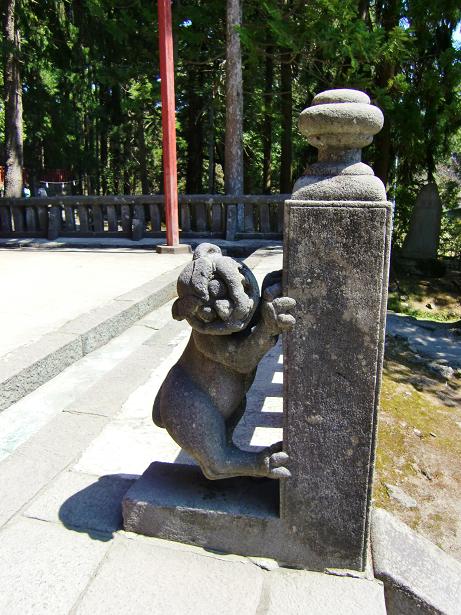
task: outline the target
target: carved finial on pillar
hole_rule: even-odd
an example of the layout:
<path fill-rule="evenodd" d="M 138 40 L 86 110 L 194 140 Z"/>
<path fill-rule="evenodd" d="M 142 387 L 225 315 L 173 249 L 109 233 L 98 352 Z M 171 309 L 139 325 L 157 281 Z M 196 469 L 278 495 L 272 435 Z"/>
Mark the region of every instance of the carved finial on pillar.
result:
<path fill-rule="evenodd" d="M 299 119 L 299 127 L 302 134 L 307 137 L 309 143 L 319 150 L 318 162 L 308 167 L 303 176 L 295 183 L 292 199 L 331 201 L 386 201 L 385 187 L 379 178 L 375 177 L 372 169 L 361 161 L 361 149 L 371 143 L 374 135 L 382 129 L 384 118 L 380 109 L 370 104 L 370 99 L 364 92 L 348 89 L 336 89 L 323 92 L 314 97 L 312 104 L 302 112 Z"/>

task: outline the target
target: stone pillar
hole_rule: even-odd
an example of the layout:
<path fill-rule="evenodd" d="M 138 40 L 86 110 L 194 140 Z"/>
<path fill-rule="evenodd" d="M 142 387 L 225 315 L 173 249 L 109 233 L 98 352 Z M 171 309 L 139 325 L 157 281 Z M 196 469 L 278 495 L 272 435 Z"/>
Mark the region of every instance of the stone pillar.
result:
<path fill-rule="evenodd" d="M 422 188 L 417 197 L 412 214 L 410 222 L 409 229 L 402 248 L 402 257 L 417 260 L 422 259 L 436 259 L 439 245 L 441 224 L 442 208 L 442 204 L 436 183 L 429 183 Z"/>
<path fill-rule="evenodd" d="M 373 136 L 382 128 L 383 116 L 379 109 L 371 105 L 368 95 L 358 91 L 341 89 L 323 92 L 315 97 L 311 106 L 302 112 L 299 122 L 300 131 L 319 151 L 318 162 L 309 167 L 295 185 L 292 197 L 285 205 L 285 232 L 284 255 L 285 294 L 297 300 L 295 329 L 284 336 L 284 431 L 285 449 L 289 453 L 292 478 L 281 483 L 281 520 L 294 539 L 308 546 L 325 566 L 363 569 L 366 563 L 376 430 L 376 420 L 384 342 L 392 206 L 387 201 L 383 184 L 361 160 L 361 148 L 371 143 Z"/>

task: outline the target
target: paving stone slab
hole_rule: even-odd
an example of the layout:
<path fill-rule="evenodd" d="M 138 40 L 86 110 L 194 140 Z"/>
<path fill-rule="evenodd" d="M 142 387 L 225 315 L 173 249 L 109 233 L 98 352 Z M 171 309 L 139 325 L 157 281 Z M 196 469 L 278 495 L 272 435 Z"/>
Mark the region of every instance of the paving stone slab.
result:
<path fill-rule="evenodd" d="M 0 613 L 7 615 L 66 615 L 87 585 L 107 550 L 108 543 L 92 539 L 85 535 L 77 533 L 51 523 L 23 518 L 16 521 L 0 531 Z"/>
<path fill-rule="evenodd" d="M 61 413 L 10 456 L 0 462 L 0 474 L 2 478 L 0 485 L 0 526 L 6 522 L 27 503 L 46 485 L 74 460 L 79 453 L 101 430 L 106 422 L 107 418 L 91 415 L 75 415 L 71 413 Z"/>
<path fill-rule="evenodd" d="M 65 408 L 65 412 L 98 414 L 104 416 L 111 417 L 118 411 L 131 392 L 135 390 L 149 378 L 153 368 L 163 355 L 148 338 L 140 347 L 101 378 L 91 387 Z M 164 335 L 160 331 L 151 337 L 162 339 Z"/>
<path fill-rule="evenodd" d="M 279 568 L 268 573 L 261 603 L 261 612 L 265 615 L 331 615 L 386 615 L 383 585 L 379 582 L 347 577 L 341 577 L 313 572 L 301 571 L 296 571 Z"/>
<path fill-rule="evenodd" d="M 461 564 L 424 537 L 419 535 L 393 515 L 381 509 L 374 509 L 372 514 L 371 539 L 375 576 L 384 582 L 388 615 L 459 615 L 461 611 Z"/>
<path fill-rule="evenodd" d="M 25 510 L 24 516 L 57 523 L 61 522 L 65 527 L 88 533 L 91 537 L 96 532 L 110 535 L 122 527 L 121 501 L 125 493 L 133 483 L 133 479 L 118 475 L 96 477 L 70 471 L 65 471 Z"/>
<path fill-rule="evenodd" d="M 190 550 L 161 548 L 156 540 L 151 543 L 148 539 L 134 540 L 117 537 L 101 568 L 76 609 L 76 615 L 125 615 L 131 613 L 142 615 L 157 613 L 164 615 L 249 615 L 255 613 L 258 607 L 263 579 L 263 571 L 250 563 L 219 557 L 202 556 Z"/>

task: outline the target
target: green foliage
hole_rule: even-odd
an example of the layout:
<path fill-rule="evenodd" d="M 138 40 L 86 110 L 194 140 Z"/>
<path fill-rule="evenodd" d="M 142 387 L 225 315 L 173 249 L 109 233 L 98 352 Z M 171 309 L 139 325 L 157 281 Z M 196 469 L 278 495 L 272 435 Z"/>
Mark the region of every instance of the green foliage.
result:
<path fill-rule="evenodd" d="M 363 153 L 368 163 L 383 168 L 391 198 L 395 199 L 395 242 L 400 245 L 407 231 L 411 210 L 420 187 L 434 176 L 439 186 L 445 208 L 451 209 L 459 202 L 459 171 L 452 170 L 452 153 L 460 154 L 459 141 L 453 140 L 461 124 L 461 49 L 451 38 L 461 18 L 460 0 L 386 0 L 362 2 L 355 0 L 248 0 L 242 2 L 243 24 L 239 31 L 243 49 L 245 184 L 248 191 L 263 192 L 264 142 L 271 141 L 270 190 L 278 191 L 281 160 L 282 127 L 285 118 L 281 75 L 289 63 L 291 70 L 293 173 L 295 178 L 316 155 L 296 129 L 297 116 L 316 92 L 333 87 L 351 87 L 366 90 L 385 113 L 390 132 L 388 142 L 379 138 Z M 68 168 L 86 191 L 101 193 L 154 191 L 161 190 L 162 176 L 161 112 L 156 2 L 140 0 L 20 0 L 18 12 L 22 49 L 26 165 L 37 180 L 45 176 L 47 168 Z M 181 0 L 173 3 L 175 49 L 179 179 L 181 190 L 191 186 L 207 191 L 222 189 L 222 169 L 224 165 L 225 82 L 225 2 L 214 0 Z M 459 219 L 444 217 L 441 241 L 442 253 L 460 254 Z M 450 178 L 440 169 L 450 168 Z"/>

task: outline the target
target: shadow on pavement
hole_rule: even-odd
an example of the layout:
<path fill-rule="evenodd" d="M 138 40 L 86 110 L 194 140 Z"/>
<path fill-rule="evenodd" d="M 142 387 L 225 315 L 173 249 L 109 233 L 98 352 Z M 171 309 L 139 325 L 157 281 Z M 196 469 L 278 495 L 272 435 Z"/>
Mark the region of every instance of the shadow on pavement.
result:
<path fill-rule="evenodd" d="M 122 528 L 122 510 L 121 505 L 124 495 L 138 477 L 118 474 L 101 476 L 98 480 L 72 495 L 62 504 L 59 510 L 59 518 L 66 528 L 79 532 L 88 534 L 93 540 L 108 541 L 112 539 L 114 533 Z"/>

